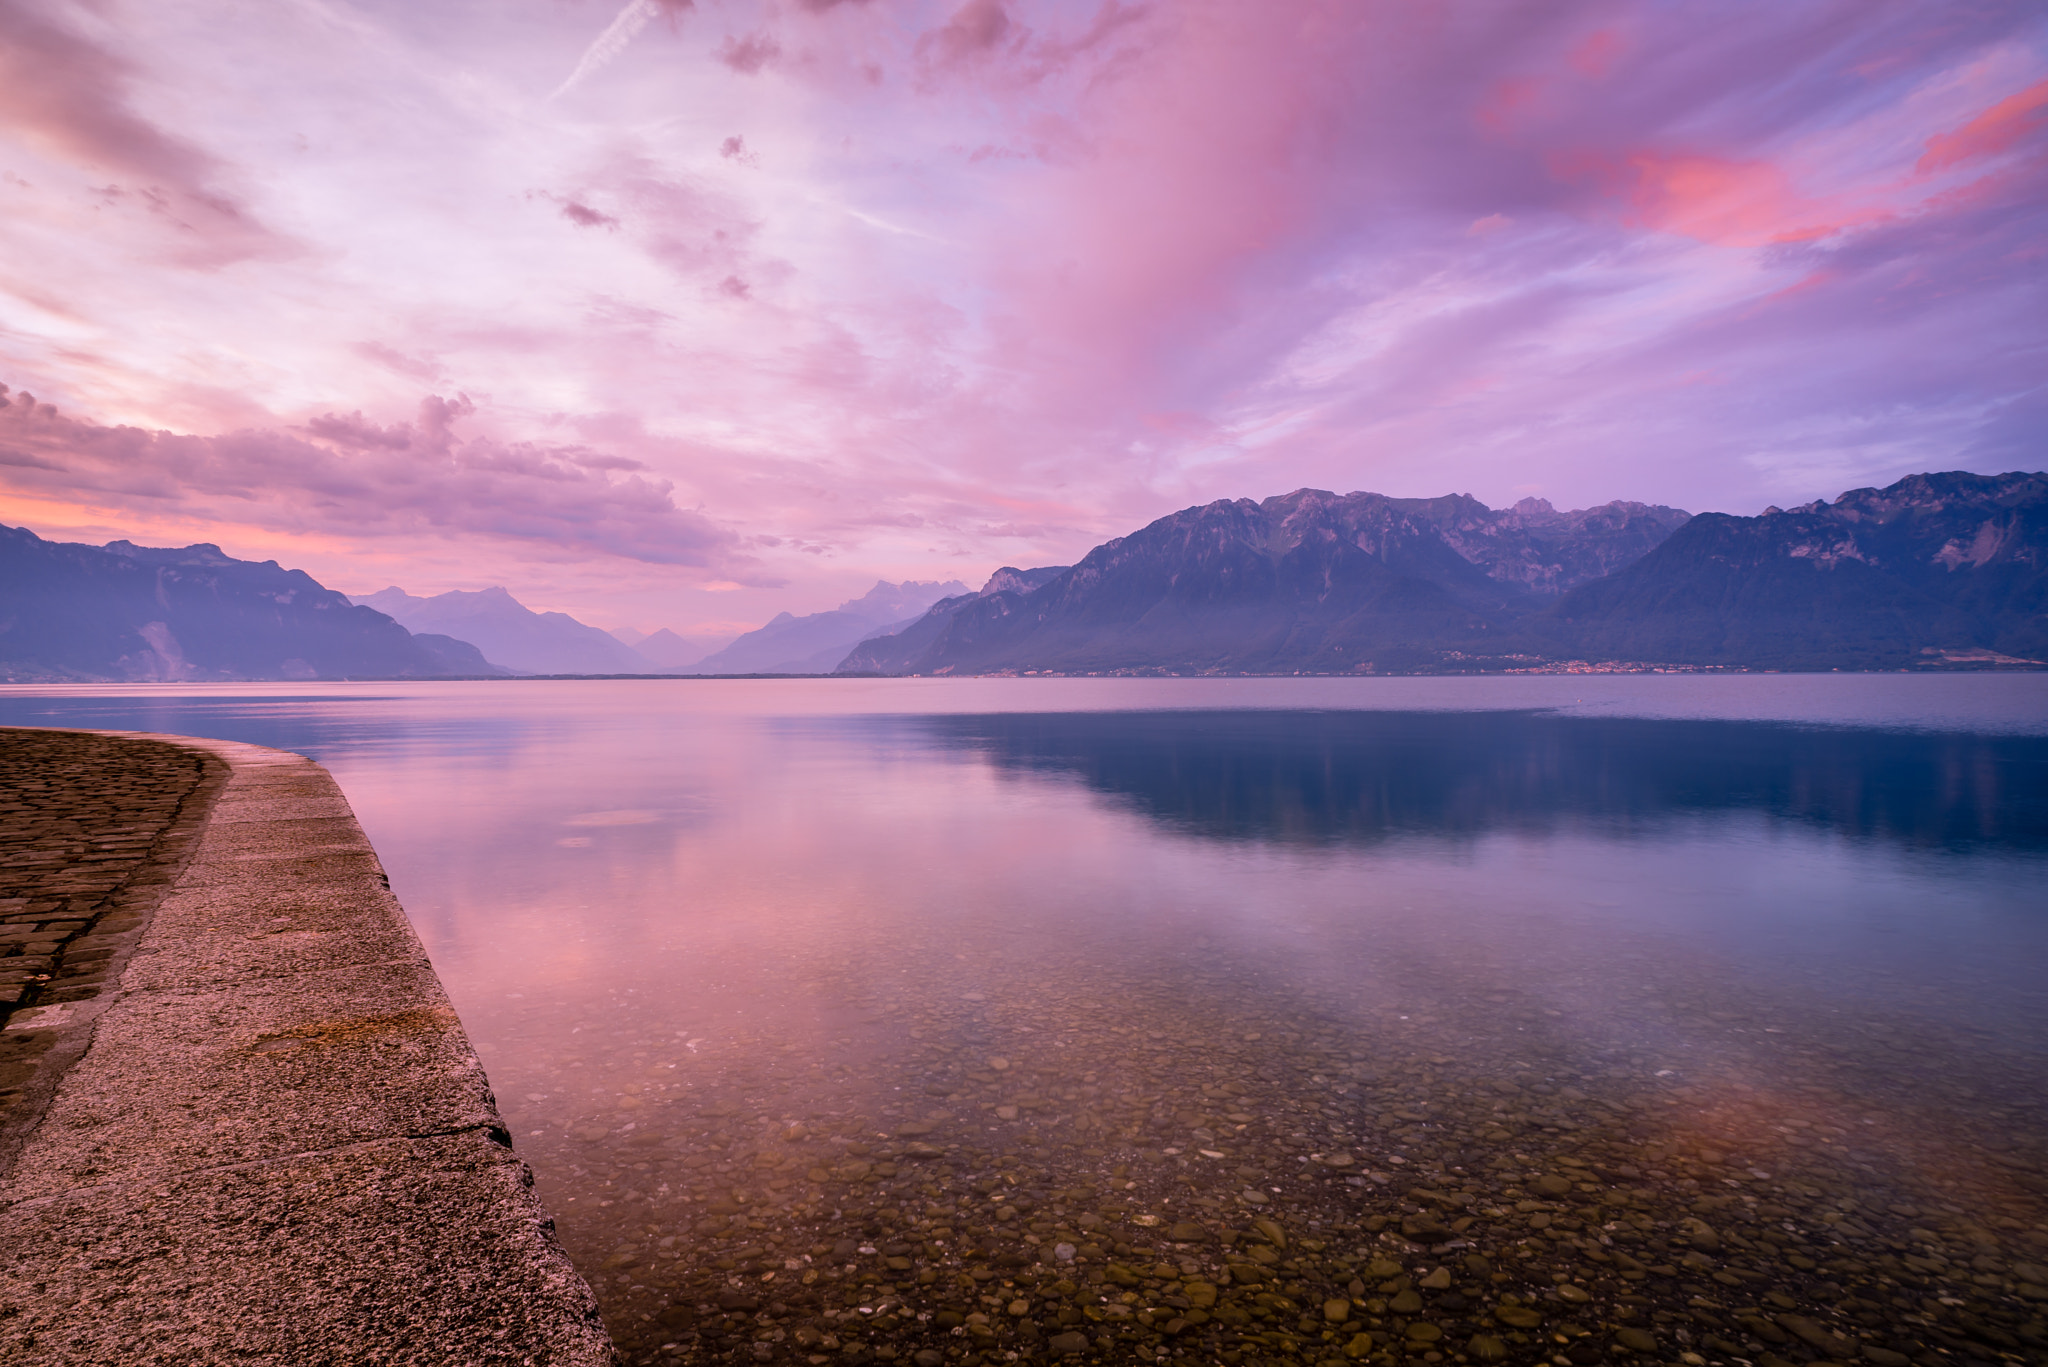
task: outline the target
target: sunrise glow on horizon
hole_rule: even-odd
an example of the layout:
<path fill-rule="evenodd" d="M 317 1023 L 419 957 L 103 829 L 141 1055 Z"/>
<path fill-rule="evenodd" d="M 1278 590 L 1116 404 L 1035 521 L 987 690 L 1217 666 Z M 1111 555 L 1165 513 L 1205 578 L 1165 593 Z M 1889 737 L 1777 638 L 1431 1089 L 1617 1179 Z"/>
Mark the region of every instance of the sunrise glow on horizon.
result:
<path fill-rule="evenodd" d="M 1934 469 L 2040 469 L 2048 162 L 2048 13 L 2024 3 L 1649 4 L 1123 3 L 1119 0 L 535 0 L 509 5 L 309 0 L 267 6 L 0 1 L 0 422 L 0 520 L 59 540 L 218 541 L 232 554 L 301 566 L 345 593 L 509 586 L 524 601 L 600 624 L 733 631 L 858 595 L 878 578 L 980 582 L 995 566 L 1067 564 L 1097 543 L 1186 505 L 1312 487 L 1581 506 L 1617 498 L 1747 513 Z"/>

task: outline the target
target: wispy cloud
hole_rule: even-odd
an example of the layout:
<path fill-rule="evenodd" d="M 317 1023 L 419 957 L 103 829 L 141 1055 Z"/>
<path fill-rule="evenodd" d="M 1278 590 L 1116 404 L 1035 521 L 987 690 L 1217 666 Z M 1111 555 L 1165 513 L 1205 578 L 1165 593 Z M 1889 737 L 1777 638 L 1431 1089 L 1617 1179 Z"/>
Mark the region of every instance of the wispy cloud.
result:
<path fill-rule="evenodd" d="M 648 25 L 664 13 L 679 13 L 694 7 L 694 0 L 629 0 L 612 21 L 585 50 L 572 72 L 548 97 L 556 100 L 577 86 L 622 54 Z"/>
<path fill-rule="evenodd" d="M 106 177 L 91 189 L 104 216 L 140 219 L 155 241 L 159 257 L 210 270 L 253 257 L 295 255 L 299 246 L 259 220 L 227 186 L 234 171 L 220 158 L 137 110 L 134 96 L 144 65 L 64 22 L 60 14 L 33 3 L 0 4 L 0 135 L 57 163 Z M 17 191 L 32 188 L 17 170 L 11 178 Z"/>
<path fill-rule="evenodd" d="M 257 428 L 204 437 L 73 419 L 26 395 L 0 393 L 0 460 L 12 489 L 53 501 L 101 507 L 131 499 L 194 520 L 212 516 L 243 524 L 257 521 L 294 534 L 346 535 L 361 541 L 472 539 L 668 565 L 732 567 L 744 563 L 735 533 L 675 503 L 672 487 L 635 460 L 583 445 L 462 438 L 456 426 L 477 410 L 467 396 L 423 398 L 412 421 L 380 424 L 358 413 L 316 415 L 296 431 Z"/>
<path fill-rule="evenodd" d="M 1055 563 L 1178 505 L 1308 486 L 1582 504 L 1619 496 L 1737 511 L 1797 502 L 1926 467 L 2037 463 L 2048 429 L 2037 365 L 2048 339 L 2048 12 L 2003 0 L 1733 0 L 1716 7 L 1382 0 L 933 0 L 915 5 L 729 0 L 652 41 L 647 26 L 686 4 L 510 0 L 478 27 L 437 6 L 226 8 L 0 1 L 0 371 L 73 415 L 35 440 L 9 438 L 0 494 L 158 512 L 443 556 L 576 563 L 592 595 L 623 575 L 686 606 L 707 574 L 735 584 L 716 617 L 833 604 L 880 578 L 977 578 L 998 563 Z M 475 409 L 422 414 L 423 391 Z"/>

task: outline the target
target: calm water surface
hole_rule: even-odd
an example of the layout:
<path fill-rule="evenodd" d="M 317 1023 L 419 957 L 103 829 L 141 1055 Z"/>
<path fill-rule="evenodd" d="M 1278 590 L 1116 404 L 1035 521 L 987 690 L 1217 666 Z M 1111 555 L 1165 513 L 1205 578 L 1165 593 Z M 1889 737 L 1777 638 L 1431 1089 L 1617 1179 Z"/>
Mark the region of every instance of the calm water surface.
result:
<path fill-rule="evenodd" d="M 342 782 L 459 1010 L 563 1236 L 632 1360 L 1009 1362 L 1065 1353 L 1207 1361 L 1677 1360 L 2040 1361 L 2048 1009 L 2048 677 L 1740 676 L 1428 680 L 557 682 L 0 689 L 0 723 L 134 728 L 246 740 L 312 754 Z"/>

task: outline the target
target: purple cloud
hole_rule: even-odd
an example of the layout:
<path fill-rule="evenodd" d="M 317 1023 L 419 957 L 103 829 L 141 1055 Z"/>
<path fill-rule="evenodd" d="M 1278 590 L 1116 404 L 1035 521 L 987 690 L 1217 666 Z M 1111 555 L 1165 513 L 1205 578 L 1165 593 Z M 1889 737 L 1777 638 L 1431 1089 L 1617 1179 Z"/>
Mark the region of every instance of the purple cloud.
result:
<path fill-rule="evenodd" d="M 297 246 L 257 221 L 237 199 L 219 187 L 231 172 L 218 158 L 135 112 L 130 95 L 140 71 L 136 63 L 92 42 L 33 2 L 0 6 L 0 132 L 50 155 L 116 177 L 97 191 L 104 205 L 142 213 L 157 224 L 166 255 L 180 264 L 210 270 L 254 257 L 295 254 Z"/>
<path fill-rule="evenodd" d="M 929 55 L 941 65 L 954 64 L 990 53 L 1016 34 L 1016 27 L 1002 0 L 967 0 L 942 26 L 926 34 L 918 43 L 919 52 Z"/>
<path fill-rule="evenodd" d="M 756 74 L 781 54 L 781 46 L 771 37 L 763 32 L 741 38 L 727 37 L 719 50 L 718 59 L 729 68 L 742 74 Z"/>
<path fill-rule="evenodd" d="M 600 226 L 615 229 L 619 226 L 619 220 L 613 216 L 594 209 L 574 200 L 568 200 L 562 204 L 562 215 L 581 227 L 595 227 Z"/>
<path fill-rule="evenodd" d="M 295 534 L 321 533 L 359 540 L 472 538 L 496 542 L 543 544 L 559 551 L 669 565 L 704 566 L 735 559 L 736 536 L 699 513 L 677 508 L 669 482 L 643 476 L 641 462 L 571 445 L 459 438 L 454 426 L 476 410 L 467 397 L 423 399 L 415 422 L 381 426 L 357 414 L 321 414 L 298 432 L 254 429 L 213 436 L 192 436 L 74 420 L 19 393 L 0 409 L 0 462 L 17 492 L 103 506 L 109 501 L 134 502 L 189 517 L 259 520 Z"/>
<path fill-rule="evenodd" d="M 103 509 L 187 506 L 290 529 L 307 499 L 226 492 L 237 469 L 284 487 L 297 458 L 318 486 L 422 462 L 421 522 L 393 507 L 364 525 L 497 538 L 449 492 L 479 479 L 568 554 L 608 565 L 661 543 L 650 527 L 745 527 L 744 545 L 825 606 L 874 578 L 975 577 L 997 563 L 1057 563 L 1180 505 L 1307 486 L 1584 504 L 1620 497 L 1737 511 L 1802 502 L 1918 469 L 2036 463 L 2048 417 L 2036 373 L 2048 318 L 2048 14 L 2009 0 L 1735 0 L 1713 9 L 1586 0 L 1507 8 L 1482 0 L 1291 0 L 1273 5 L 1067 0 L 950 0 L 934 7 L 733 0 L 706 26 L 652 1 L 518 10 L 481 38 L 428 7 L 384 7 L 355 27 L 316 26 L 300 6 L 260 7 L 229 43 L 173 5 L 89 29 L 35 3 L 5 11 L 5 34 L 62 78 L 0 86 L 15 159 L 0 163 L 0 287 L 10 295 L 9 377 L 131 436 L 126 474 L 82 456 L 118 440 L 12 444 L 0 496 L 68 498 Z M 283 224 L 309 251 L 290 263 L 243 249 L 254 222 Z M 160 270 L 166 242 L 213 250 L 214 274 Z M 475 396 L 477 413 L 421 417 L 420 390 Z M 589 506 L 589 532 L 533 492 L 559 483 Z M 579 52 L 575 99 L 545 96 Z M 242 219 L 209 217 L 203 197 L 227 191 Z M 636 479 L 671 505 L 638 512 Z"/>

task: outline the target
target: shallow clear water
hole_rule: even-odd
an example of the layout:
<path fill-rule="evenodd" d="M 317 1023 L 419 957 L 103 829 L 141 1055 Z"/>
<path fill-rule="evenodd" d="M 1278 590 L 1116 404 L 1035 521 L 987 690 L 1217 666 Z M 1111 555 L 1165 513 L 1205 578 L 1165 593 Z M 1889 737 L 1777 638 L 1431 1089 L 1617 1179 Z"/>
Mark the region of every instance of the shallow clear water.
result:
<path fill-rule="evenodd" d="M 0 689 L 0 723 L 144 729 L 240 739 L 309 753 L 333 770 L 378 849 L 478 1049 L 539 1188 L 634 1360 L 1030 1355 L 1077 1329 L 1102 1353 L 1247 1358 L 1441 1356 L 1478 1331 L 1516 1358 L 1575 1352 L 1633 1323 L 1716 1362 L 1744 1348 L 1741 1301 L 1767 1284 L 1815 1315 L 1849 1302 L 1888 1306 L 1868 1341 L 1939 1355 L 2025 1343 L 2027 1271 L 2048 1256 L 2039 1168 L 2048 1054 L 2048 677 L 1979 675 L 1339 680 L 621 681 Z M 1877 1295 L 1885 1242 L 1941 1218 L 1996 1245 L 2016 1309 L 1942 1310 L 1939 1296 Z M 1238 1326 L 1227 1312 L 1254 1216 L 1294 1230 L 1290 1262 Z M 1671 1234 L 1704 1185 L 1738 1202 L 1719 1284 Z M 1493 1261 L 1418 1313 L 1377 1297 L 1455 1250 Z M 1591 1308 L 1529 1335 L 1487 1317 L 1502 1295 L 1536 1305 L 1583 1281 Z M 1598 1219 L 1561 1202 L 1552 1231 L 1536 1172 L 1595 1179 Z M 1631 1245 L 1626 1211 L 1646 1212 L 1636 1269 L 1599 1250 Z M 1806 1222 L 1773 1262 L 1769 1208 Z M 1433 1202 L 1475 1225 L 1410 1229 Z M 1331 1294 L 1358 1299 L 1339 1321 L 1317 1308 Z M 1213 1317 L 1189 1286 L 1223 1285 Z"/>

